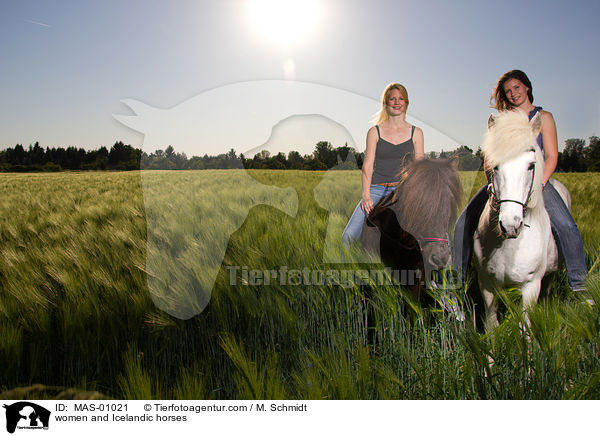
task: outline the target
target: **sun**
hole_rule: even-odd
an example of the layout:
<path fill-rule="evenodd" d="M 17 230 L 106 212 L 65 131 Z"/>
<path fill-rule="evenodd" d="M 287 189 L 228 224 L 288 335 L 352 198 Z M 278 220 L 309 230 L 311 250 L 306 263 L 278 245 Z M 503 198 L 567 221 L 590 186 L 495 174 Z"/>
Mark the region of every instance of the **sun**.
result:
<path fill-rule="evenodd" d="M 307 38 L 314 30 L 321 17 L 321 5 L 319 0 L 247 0 L 247 11 L 252 29 L 270 42 L 288 47 L 301 42 Z"/>

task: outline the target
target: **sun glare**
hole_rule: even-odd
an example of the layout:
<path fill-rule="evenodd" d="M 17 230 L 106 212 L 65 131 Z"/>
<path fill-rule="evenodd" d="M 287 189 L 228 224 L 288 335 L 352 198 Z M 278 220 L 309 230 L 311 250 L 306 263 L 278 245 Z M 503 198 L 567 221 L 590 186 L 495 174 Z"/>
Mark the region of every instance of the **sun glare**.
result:
<path fill-rule="evenodd" d="M 247 5 L 248 13 L 253 30 L 257 32 L 271 42 L 285 46 L 290 46 L 303 40 L 313 31 L 320 18 L 321 13 L 319 0 L 248 0 Z"/>

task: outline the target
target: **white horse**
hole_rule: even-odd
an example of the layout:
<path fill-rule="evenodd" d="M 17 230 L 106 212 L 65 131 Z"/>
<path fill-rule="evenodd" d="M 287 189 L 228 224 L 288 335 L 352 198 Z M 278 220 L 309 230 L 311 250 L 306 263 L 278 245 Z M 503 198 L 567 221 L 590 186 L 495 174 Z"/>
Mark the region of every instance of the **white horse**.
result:
<path fill-rule="evenodd" d="M 479 284 L 485 304 L 485 328 L 489 331 L 498 326 L 497 310 L 498 302 L 493 290 L 516 286 L 520 289 L 525 320 L 529 323 L 525 310 L 536 302 L 540 293 L 541 283 L 544 276 L 558 269 L 558 250 L 551 231 L 550 220 L 544 205 L 542 193 L 542 177 L 544 169 L 544 156 L 535 141 L 541 129 L 541 117 L 537 113 L 530 122 L 524 113 L 517 111 L 506 111 L 490 117 L 483 147 L 485 171 L 488 183 L 489 198 L 480 218 L 474 238 L 474 255 Z M 565 186 L 555 180 L 550 180 L 570 210 L 570 196 Z"/>

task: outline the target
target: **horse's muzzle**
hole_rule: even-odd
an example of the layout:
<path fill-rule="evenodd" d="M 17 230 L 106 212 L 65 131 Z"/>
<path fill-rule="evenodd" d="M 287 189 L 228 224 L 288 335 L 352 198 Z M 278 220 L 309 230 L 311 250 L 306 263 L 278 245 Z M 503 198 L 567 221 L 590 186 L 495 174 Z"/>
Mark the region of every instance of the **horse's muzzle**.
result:
<path fill-rule="evenodd" d="M 513 239 L 518 237 L 523 226 L 523 220 L 521 219 L 516 222 L 517 223 L 505 224 L 501 219 L 498 224 L 499 226 L 500 233 L 504 238 L 509 239 Z"/>
<path fill-rule="evenodd" d="M 425 260 L 430 268 L 436 270 L 440 270 L 446 268 L 449 264 L 450 259 L 451 251 L 448 244 L 439 242 L 437 243 L 429 243 L 423 250 L 423 256 Z"/>

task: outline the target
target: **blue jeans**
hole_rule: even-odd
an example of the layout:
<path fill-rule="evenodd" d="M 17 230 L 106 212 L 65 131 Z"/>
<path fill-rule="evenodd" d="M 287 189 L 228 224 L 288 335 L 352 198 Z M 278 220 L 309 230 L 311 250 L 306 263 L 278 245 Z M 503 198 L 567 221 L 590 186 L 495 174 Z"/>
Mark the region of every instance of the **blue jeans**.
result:
<path fill-rule="evenodd" d="M 551 183 L 547 183 L 543 190 L 544 203 L 550 219 L 553 234 L 556 240 L 566 266 L 570 289 L 583 289 L 587 271 L 582 239 L 576 224 L 558 192 Z M 475 195 L 457 220 L 454 230 L 453 249 L 453 268 L 461 272 L 464 283 L 472 252 L 474 232 L 483 209 L 488 199 L 487 186 L 483 186 Z"/>
<path fill-rule="evenodd" d="M 362 200 L 360 200 L 342 234 L 342 242 L 347 246 L 351 240 L 356 240 L 360 238 L 364 221 L 366 216 L 361 206 Z M 395 186 L 388 186 L 390 187 L 373 184 L 370 187 L 370 195 L 374 205 L 382 198 L 386 196 L 396 188 Z"/>

